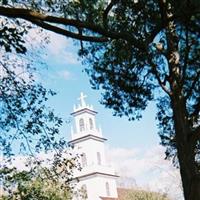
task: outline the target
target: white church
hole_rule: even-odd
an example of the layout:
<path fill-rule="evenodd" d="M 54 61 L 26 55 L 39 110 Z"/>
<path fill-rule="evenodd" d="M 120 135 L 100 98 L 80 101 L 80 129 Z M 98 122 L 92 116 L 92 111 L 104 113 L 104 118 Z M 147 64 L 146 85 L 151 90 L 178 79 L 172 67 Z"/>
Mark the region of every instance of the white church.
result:
<path fill-rule="evenodd" d="M 116 182 L 117 176 L 114 169 L 107 164 L 106 160 L 105 143 L 106 139 L 102 136 L 102 132 L 100 128 L 97 128 L 96 121 L 95 117 L 97 113 L 92 106 L 87 105 L 85 101 L 86 96 L 82 92 L 79 99 L 81 103 L 74 107 L 73 111 L 71 114 L 75 120 L 74 126 L 71 131 L 71 141 L 69 141 L 69 144 L 74 147 L 74 151 L 80 156 L 80 161 L 82 170 L 76 170 L 74 173 L 74 180 L 78 180 L 76 183 L 75 190 L 77 191 L 83 189 L 85 194 L 85 199 L 90 200 L 114 200 L 118 198 Z M 79 196 L 74 195 L 73 199 L 78 200 L 83 199 Z"/>

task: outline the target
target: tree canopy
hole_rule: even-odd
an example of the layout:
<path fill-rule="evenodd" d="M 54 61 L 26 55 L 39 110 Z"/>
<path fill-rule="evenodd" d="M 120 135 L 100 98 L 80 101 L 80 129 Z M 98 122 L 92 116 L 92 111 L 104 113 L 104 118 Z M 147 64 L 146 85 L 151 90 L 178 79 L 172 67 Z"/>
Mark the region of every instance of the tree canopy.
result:
<path fill-rule="evenodd" d="M 64 185 L 65 184 L 62 184 L 60 180 L 53 178 L 47 179 L 45 173 L 48 173 L 52 175 L 52 170 L 51 172 L 48 168 L 44 168 L 38 174 L 34 174 L 31 172 L 26 171 L 22 171 L 20 172 L 15 169 L 11 169 L 5 168 L 3 174 L 4 172 L 5 179 L 4 183 L 4 187 L 10 187 L 3 191 L 5 192 L 0 197 L 1 200 L 11 200 L 15 199 L 22 200 L 35 200 L 33 199 L 42 200 L 64 200 L 71 199 L 72 192 L 71 189 L 68 184 Z"/>
<path fill-rule="evenodd" d="M 120 194 L 119 199 L 122 200 L 169 200 L 169 199 L 166 194 L 163 194 L 149 191 L 136 189 L 122 189 L 120 190 L 119 188 Z"/>
<path fill-rule="evenodd" d="M 71 199 L 74 192 L 81 194 L 81 192 L 73 190 L 75 184 L 72 183 L 74 170 L 80 169 L 77 157 L 75 157 L 65 149 L 64 153 L 55 153 L 55 150 L 53 153 L 43 154 L 42 156 L 35 158 L 31 156 L 27 157 L 24 156 L 20 158 L 16 156 L 15 160 L 19 165 L 13 164 L 9 165 L 8 166 L 6 162 L 0 169 L 0 177 L 1 183 L 0 200 L 10 200 L 14 199 L 23 200 L 32 200 L 36 199 L 47 200 L 62 200 Z"/>
<path fill-rule="evenodd" d="M 166 156 L 171 157 L 180 168 L 183 185 L 185 200 L 200 200 L 200 158 L 199 150 L 200 132 L 199 116 L 200 104 L 200 39 L 200 4 L 198 0 L 126 0 L 113 0 L 109 1 L 97 0 L 62 0 L 40 1 L 1 0 L 0 15 L 6 17 L 2 23 L 1 33 L 3 37 L 1 44 L 5 52 L 15 51 L 21 53 L 25 53 L 24 36 L 27 30 L 36 25 L 42 28 L 80 41 L 80 49 L 79 54 L 83 59 L 83 63 L 87 66 L 86 70 L 90 77 L 91 84 L 94 89 L 102 89 L 102 102 L 106 107 L 114 109 L 116 115 L 126 115 L 131 120 L 138 119 L 142 116 L 142 112 L 147 106 L 149 101 L 156 100 L 158 109 L 157 118 L 161 143 L 167 147 Z M 5 22 L 16 24 L 10 30 Z"/>

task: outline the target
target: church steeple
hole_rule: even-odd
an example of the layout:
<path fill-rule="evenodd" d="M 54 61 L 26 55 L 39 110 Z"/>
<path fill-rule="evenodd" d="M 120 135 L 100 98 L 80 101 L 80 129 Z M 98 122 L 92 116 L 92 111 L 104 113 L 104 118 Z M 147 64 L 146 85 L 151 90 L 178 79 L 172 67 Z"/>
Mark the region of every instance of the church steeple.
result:
<path fill-rule="evenodd" d="M 102 137 L 101 129 L 97 129 L 95 117 L 97 113 L 92 106 L 87 105 L 85 101 L 86 96 L 81 91 L 80 97 L 77 99 L 81 102 L 77 105 L 79 106 L 74 106 L 74 111 L 70 114 L 74 117 L 75 123 L 75 127 L 71 132 L 73 140 L 69 141 L 69 145 L 73 146 L 76 153 L 79 157 L 79 161 L 82 168 L 81 172 L 78 170 L 74 172 L 74 181 L 79 180 L 76 186 L 75 190 L 79 191 L 82 188 L 84 188 L 87 195 L 87 200 L 101 200 L 101 197 L 108 197 L 112 199 L 117 199 L 116 180 L 117 176 L 113 168 L 107 165 L 105 151 L 105 144 L 106 139 Z M 80 197 L 73 197 L 73 200 L 77 200 Z"/>
<path fill-rule="evenodd" d="M 85 101 L 85 99 L 87 96 L 82 93 L 84 92 L 81 92 L 80 97 L 77 99 L 81 102 L 76 106 L 75 104 L 74 107 L 73 112 L 70 114 L 74 117 L 75 121 L 75 128 L 72 128 L 71 132 L 72 138 L 72 140 L 82 137 L 86 135 L 94 135 L 100 137 L 102 136 L 101 132 L 101 128 L 97 129 L 95 115 L 96 117 L 97 112 L 95 111 L 94 110 L 92 105 L 87 105 Z"/>

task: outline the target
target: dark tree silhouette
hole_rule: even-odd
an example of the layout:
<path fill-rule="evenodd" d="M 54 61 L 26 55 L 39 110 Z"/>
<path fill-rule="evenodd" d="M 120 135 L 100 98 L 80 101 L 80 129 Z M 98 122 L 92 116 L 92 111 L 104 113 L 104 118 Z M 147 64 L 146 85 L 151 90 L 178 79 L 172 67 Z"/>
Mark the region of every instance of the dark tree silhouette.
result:
<path fill-rule="evenodd" d="M 160 129 L 159 133 L 163 145 L 167 147 L 166 154 L 167 157 L 173 157 L 174 162 L 179 166 L 183 185 L 185 200 L 200 200 L 200 156 L 199 152 L 200 148 L 200 128 L 199 121 L 200 99 L 200 5 L 199 0 L 113 0 L 109 1 L 97 0 L 85 0 L 35 1 L 8 1 L 1 1 L 0 11 L 0 15 L 5 16 L 7 20 L 12 20 L 16 21 L 16 26 L 13 31 L 2 26 L 1 33 L 4 38 L 1 43 L 6 52 L 14 49 L 19 52 L 24 53 L 23 36 L 19 29 L 20 24 L 25 20 L 42 28 L 80 41 L 80 48 L 79 55 L 83 57 L 84 63 L 88 66 L 86 70 L 89 75 L 93 88 L 97 89 L 102 88 L 104 92 L 102 102 L 106 107 L 114 109 L 116 115 L 120 116 L 125 115 L 131 120 L 137 119 L 141 117 L 141 111 L 145 109 L 149 101 L 156 100 L 158 109 L 157 117 Z M 18 37 L 18 39 L 10 39 Z"/>

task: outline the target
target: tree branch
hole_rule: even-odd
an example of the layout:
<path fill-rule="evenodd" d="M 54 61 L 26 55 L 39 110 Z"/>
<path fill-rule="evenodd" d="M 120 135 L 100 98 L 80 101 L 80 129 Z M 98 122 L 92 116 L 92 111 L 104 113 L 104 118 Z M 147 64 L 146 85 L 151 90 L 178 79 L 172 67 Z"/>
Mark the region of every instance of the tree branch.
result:
<path fill-rule="evenodd" d="M 167 14 L 166 3 L 162 0 L 158 0 L 159 9 L 160 9 L 161 20 L 163 25 L 166 24 L 167 20 L 166 12 Z"/>
<path fill-rule="evenodd" d="M 186 29 L 185 32 L 185 42 L 186 46 L 185 50 L 184 61 L 182 76 L 181 84 L 183 84 L 185 80 L 187 67 L 188 66 L 189 52 L 190 52 L 189 39 L 188 24 L 186 24 L 185 29 Z"/>
<path fill-rule="evenodd" d="M 98 25 L 92 24 L 94 23 L 83 22 L 79 20 L 69 19 L 65 18 L 46 15 L 38 12 L 27 9 L 21 8 L 11 8 L 0 6 L 0 15 L 8 17 L 19 18 L 26 20 L 39 26 L 45 29 L 67 36 L 67 37 L 71 37 L 75 39 L 88 41 L 93 42 L 104 42 L 108 41 L 109 38 L 114 39 L 122 39 L 130 43 L 136 47 L 137 48 L 143 51 L 146 51 L 146 46 L 144 42 L 138 40 L 138 39 L 134 38 L 132 34 L 122 32 L 118 32 L 105 29 Z M 71 26 L 78 28 L 84 28 L 94 33 L 102 36 L 86 36 L 75 33 L 49 23 L 52 23 L 60 25 Z"/>
<path fill-rule="evenodd" d="M 103 24 L 106 29 L 107 27 L 107 20 L 108 14 L 112 8 L 118 1 L 119 0 L 111 0 L 111 1 L 106 8 L 103 14 Z"/>
<path fill-rule="evenodd" d="M 75 39 L 83 41 L 96 42 L 107 42 L 108 40 L 109 39 L 105 37 L 85 36 L 79 33 L 74 33 L 66 30 L 59 27 L 55 26 L 52 25 L 39 20 L 28 20 L 31 22 L 39 26 L 40 27 L 45 29 L 59 34 L 62 35 Z"/>
<path fill-rule="evenodd" d="M 148 59 L 151 66 L 152 72 L 152 73 L 155 77 L 157 80 L 159 85 L 160 85 L 164 92 L 166 92 L 170 97 L 171 95 L 171 91 L 167 88 L 165 84 L 166 80 L 163 82 L 160 78 L 159 75 L 159 74 L 156 68 L 157 67 L 150 59 L 149 57 Z"/>

